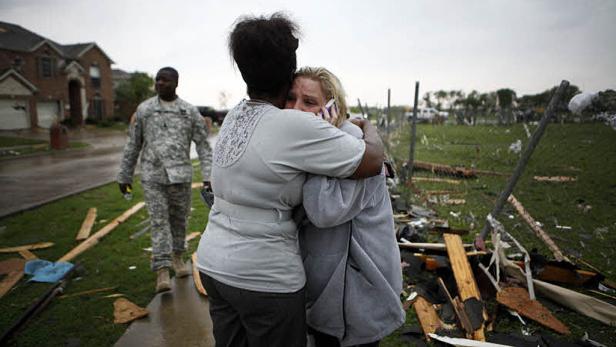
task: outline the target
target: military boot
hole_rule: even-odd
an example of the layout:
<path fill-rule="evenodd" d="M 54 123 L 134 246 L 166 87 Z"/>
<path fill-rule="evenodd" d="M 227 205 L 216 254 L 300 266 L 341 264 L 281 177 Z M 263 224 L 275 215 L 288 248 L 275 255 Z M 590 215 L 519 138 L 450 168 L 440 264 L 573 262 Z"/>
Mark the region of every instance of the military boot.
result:
<path fill-rule="evenodd" d="M 182 259 L 181 255 L 179 254 L 174 254 L 173 259 L 173 266 L 175 273 L 176 277 L 180 278 L 188 276 L 190 272 L 189 271 L 186 264 Z"/>
<path fill-rule="evenodd" d="M 168 268 L 162 268 L 157 271 L 156 293 L 157 292 L 158 293 L 167 291 L 171 289 L 170 281 L 169 270 Z"/>

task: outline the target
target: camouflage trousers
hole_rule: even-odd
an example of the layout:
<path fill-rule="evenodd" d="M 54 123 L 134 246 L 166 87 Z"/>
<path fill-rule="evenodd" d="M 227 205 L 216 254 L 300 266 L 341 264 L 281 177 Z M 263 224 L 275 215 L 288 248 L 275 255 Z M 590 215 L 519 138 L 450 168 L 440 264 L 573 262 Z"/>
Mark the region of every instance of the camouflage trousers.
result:
<path fill-rule="evenodd" d="M 151 266 L 153 272 L 165 267 L 171 268 L 172 264 L 172 258 L 173 254 L 182 254 L 186 248 L 185 244 L 186 224 L 191 204 L 191 183 L 171 184 L 163 184 L 152 182 L 142 182 L 144 193 L 145 202 L 150 216 L 151 226 L 152 261 Z"/>

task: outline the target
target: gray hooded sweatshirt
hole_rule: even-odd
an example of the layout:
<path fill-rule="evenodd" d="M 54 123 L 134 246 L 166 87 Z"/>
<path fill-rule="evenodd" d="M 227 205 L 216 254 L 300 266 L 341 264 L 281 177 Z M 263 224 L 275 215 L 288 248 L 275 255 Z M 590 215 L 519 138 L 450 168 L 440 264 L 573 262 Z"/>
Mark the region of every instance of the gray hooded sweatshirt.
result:
<path fill-rule="evenodd" d="M 399 300 L 402 289 L 402 276 L 400 262 L 400 255 L 395 236 L 392 208 L 386 185 L 386 178 L 382 175 L 360 180 L 337 179 L 321 176 L 310 176 L 303 187 L 303 205 L 309 221 L 301 229 L 299 239 L 306 276 L 307 314 L 307 324 L 318 331 L 338 337 L 342 346 L 370 343 L 382 339 L 404 323 L 405 313 Z M 362 137 L 362 131 L 350 122 L 345 122 L 340 129 L 357 137 Z"/>

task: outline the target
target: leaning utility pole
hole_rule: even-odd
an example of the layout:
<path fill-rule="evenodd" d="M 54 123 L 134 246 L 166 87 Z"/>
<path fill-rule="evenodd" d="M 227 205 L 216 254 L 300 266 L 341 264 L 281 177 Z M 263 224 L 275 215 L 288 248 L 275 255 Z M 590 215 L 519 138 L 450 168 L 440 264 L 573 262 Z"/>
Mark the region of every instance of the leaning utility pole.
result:
<path fill-rule="evenodd" d="M 497 218 L 523 172 L 534 150 L 538 144 L 546 128 L 549 121 L 553 116 L 558 103 L 563 96 L 565 91 L 569 85 L 569 81 L 563 80 L 551 99 L 542 119 L 541 120 L 537 128 L 532 135 L 528 144 L 518 162 L 505 188 L 501 193 L 493 209 L 490 214 L 493 218 Z M 479 242 L 483 241 L 490 229 L 490 225 L 486 222 L 479 236 Z"/>
<path fill-rule="evenodd" d="M 416 81 L 415 86 L 414 104 L 413 109 L 413 114 L 411 124 L 411 136 L 409 154 L 409 160 L 407 164 L 408 168 L 407 172 L 408 172 L 407 180 L 412 180 L 413 169 L 414 161 L 414 156 L 416 140 L 416 125 L 418 104 L 419 82 L 420 81 Z"/>

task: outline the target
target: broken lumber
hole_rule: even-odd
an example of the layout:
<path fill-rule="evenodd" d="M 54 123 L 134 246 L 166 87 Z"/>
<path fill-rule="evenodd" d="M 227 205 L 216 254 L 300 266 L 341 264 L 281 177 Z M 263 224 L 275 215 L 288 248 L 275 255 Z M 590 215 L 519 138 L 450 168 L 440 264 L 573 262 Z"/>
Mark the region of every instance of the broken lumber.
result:
<path fill-rule="evenodd" d="M 23 271 L 25 264 L 25 260 L 21 258 L 9 258 L 0 262 L 0 275 L 3 275 L 8 274 L 12 272 L 19 271 Z"/>
<path fill-rule="evenodd" d="M 537 273 L 536 278 L 543 281 L 552 282 L 577 286 L 582 286 L 586 283 L 602 275 L 589 271 L 577 269 L 571 269 L 549 264 L 543 266 L 541 271 Z M 524 263 L 519 261 L 514 262 L 523 269 L 524 267 Z"/>
<path fill-rule="evenodd" d="M 481 301 L 481 297 L 469 262 L 467 258 L 460 235 L 444 233 L 443 236 L 447 249 L 448 254 L 458 289 L 460 299 L 464 302 L 468 299 L 474 298 Z M 483 341 L 485 341 L 484 324 L 482 323 L 480 327 L 473 332 L 473 339 Z M 486 316 L 484 308 L 484 317 Z"/>
<path fill-rule="evenodd" d="M 24 259 L 28 260 L 37 259 L 38 257 L 33 253 L 28 250 L 21 250 L 18 252 Z"/>
<path fill-rule="evenodd" d="M 421 326 L 427 340 L 431 340 L 429 334 L 436 332 L 443 325 L 437 313 L 432 304 L 425 299 L 421 296 L 417 296 L 413 304 L 413 307 L 416 313 Z"/>
<path fill-rule="evenodd" d="M 88 211 L 86 216 L 76 237 L 76 240 L 79 241 L 87 239 L 89 237 L 96 218 L 97 213 L 97 209 L 95 208 L 90 208 Z"/>
<path fill-rule="evenodd" d="M 403 242 L 399 242 L 398 244 L 400 248 L 415 249 L 438 250 L 443 251 L 447 250 L 447 248 L 446 244 L 440 243 L 421 243 Z M 468 249 L 472 248 L 472 244 L 465 244 L 461 246 Z"/>
<path fill-rule="evenodd" d="M 203 182 L 194 182 L 191 184 L 191 188 L 194 189 L 198 189 L 203 187 Z"/>
<path fill-rule="evenodd" d="M 101 239 L 113 230 L 119 225 L 125 221 L 144 207 L 145 203 L 143 202 L 139 202 L 108 224 L 70 251 L 59 259 L 58 258 L 58 262 L 68 262 L 70 261 L 83 252 L 97 244 L 99 241 Z"/>
<path fill-rule="evenodd" d="M 185 237 L 185 241 L 188 242 L 199 236 L 200 236 L 201 233 L 199 232 L 193 232 L 191 233 Z"/>
<path fill-rule="evenodd" d="M 463 305 L 457 297 L 455 300 L 452 298 L 448 290 L 441 277 L 438 277 L 438 283 L 445 293 L 454 310 L 455 313 L 462 327 L 467 334 L 472 334 L 474 329 L 473 330 L 472 325 Z"/>
<path fill-rule="evenodd" d="M 553 314 L 537 300 L 531 300 L 526 289 L 518 287 L 507 287 L 497 292 L 497 302 L 517 312 L 521 315 L 555 331 L 562 334 L 569 335 L 570 331 L 566 325 L 552 315 Z"/>
<path fill-rule="evenodd" d="M 112 287 L 108 287 L 95 289 L 77 292 L 72 294 L 64 295 L 59 296 L 60 299 L 72 297 L 85 295 L 98 293 L 100 292 L 113 290 L 118 287 L 116 286 Z"/>
<path fill-rule="evenodd" d="M 512 193 L 508 198 L 508 202 L 515 208 L 518 213 L 526 222 L 540 239 L 544 241 L 544 242 L 553 254 L 557 261 L 564 261 L 571 262 L 562 252 L 549 235 L 542 230 L 534 219 L 524 208 L 521 203 L 517 200 Z"/>
<path fill-rule="evenodd" d="M 535 176 L 532 178 L 536 181 L 541 182 L 573 182 L 577 181 L 577 177 L 563 176 Z"/>
<path fill-rule="evenodd" d="M 148 310 L 138 306 L 130 301 L 124 298 L 118 298 L 114 303 L 114 323 L 117 324 L 127 323 L 132 321 L 146 316 L 149 314 Z"/>
<path fill-rule="evenodd" d="M 435 174 L 448 175 L 465 178 L 476 178 L 477 176 L 473 170 L 462 167 L 455 167 L 448 165 L 426 162 L 414 160 L 413 167 L 418 170 L 430 171 Z"/>
<path fill-rule="evenodd" d="M 31 250 L 48 248 L 54 245 L 54 243 L 52 242 L 40 242 L 42 243 L 31 244 L 19 246 L 2 248 L 0 249 L 0 253 L 11 253 L 18 252 L 24 250 Z"/>
<path fill-rule="evenodd" d="M 448 179 L 437 178 L 423 177 L 414 177 L 416 176 L 412 177 L 412 181 L 421 182 L 445 183 L 451 184 L 458 185 L 462 182 L 458 180 Z"/>
<path fill-rule="evenodd" d="M 24 274 L 23 270 L 19 271 L 15 271 L 8 273 L 4 279 L 0 282 L 0 298 L 1 298 L 24 276 Z"/>
<path fill-rule="evenodd" d="M 202 295 L 207 296 L 207 293 L 202 283 L 196 263 L 197 261 L 197 255 L 195 251 L 191 256 L 192 262 L 193 278 L 195 286 L 198 292 Z"/>

